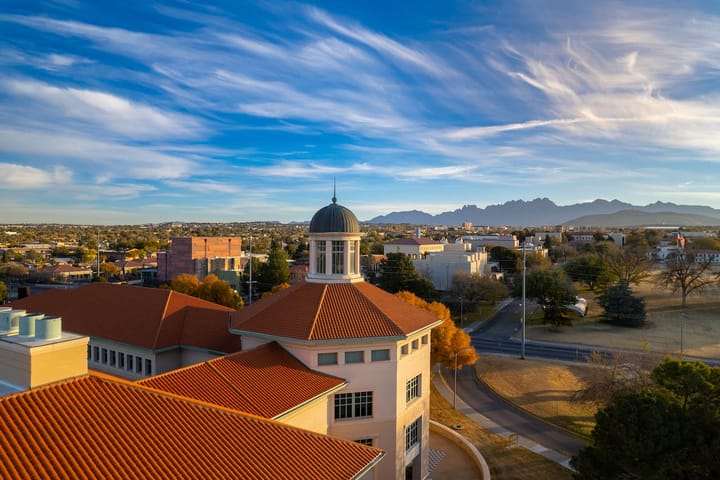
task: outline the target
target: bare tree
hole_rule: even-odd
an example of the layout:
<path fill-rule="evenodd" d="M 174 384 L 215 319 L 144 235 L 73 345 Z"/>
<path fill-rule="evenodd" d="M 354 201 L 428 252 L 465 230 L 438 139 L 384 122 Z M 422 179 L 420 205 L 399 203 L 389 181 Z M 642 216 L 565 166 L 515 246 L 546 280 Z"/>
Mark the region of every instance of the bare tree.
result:
<path fill-rule="evenodd" d="M 621 249 L 616 249 L 608 253 L 603 257 L 610 273 L 620 281 L 624 281 L 629 285 L 635 284 L 636 285 L 650 276 L 650 268 L 653 264 L 648 258 L 646 252 L 639 248 L 625 248 Z"/>
<path fill-rule="evenodd" d="M 682 251 L 671 255 L 666 260 L 666 266 L 665 270 L 661 272 L 658 278 L 659 283 L 671 288 L 673 293 L 680 292 L 682 297 L 681 308 L 687 307 L 687 297 L 694 291 L 701 291 L 707 286 L 716 283 L 720 280 L 719 274 L 714 274 L 711 269 L 712 260 L 710 257 L 700 258 L 694 253 Z"/>

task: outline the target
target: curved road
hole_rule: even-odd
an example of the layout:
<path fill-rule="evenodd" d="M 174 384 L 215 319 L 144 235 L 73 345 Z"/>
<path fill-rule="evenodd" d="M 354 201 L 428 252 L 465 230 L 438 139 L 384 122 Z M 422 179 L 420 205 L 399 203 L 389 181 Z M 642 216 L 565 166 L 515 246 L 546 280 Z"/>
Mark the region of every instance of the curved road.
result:
<path fill-rule="evenodd" d="M 458 371 L 457 386 L 457 396 L 479 413 L 506 429 L 527 438 L 540 445 L 570 457 L 576 454 L 585 445 L 578 438 L 566 431 L 541 420 L 517 408 L 494 393 L 477 378 L 472 368 L 465 368 Z M 443 375 L 447 381 L 448 385 L 452 385 L 452 370 L 443 369 Z"/>

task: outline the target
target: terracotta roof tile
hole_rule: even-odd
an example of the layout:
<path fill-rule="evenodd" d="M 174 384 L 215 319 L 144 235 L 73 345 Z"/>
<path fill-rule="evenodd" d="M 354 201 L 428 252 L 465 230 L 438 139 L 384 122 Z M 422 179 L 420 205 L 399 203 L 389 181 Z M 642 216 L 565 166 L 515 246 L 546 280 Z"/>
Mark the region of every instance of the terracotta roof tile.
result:
<path fill-rule="evenodd" d="M 350 479 L 383 456 L 381 450 L 334 437 L 317 434 L 256 417 L 163 394 L 132 384 L 91 377 L 82 377 L 0 398 L 0 477 L 18 479 L 103 478 L 144 479 L 150 478 L 203 479 L 237 478 L 250 479 L 284 478 L 309 479 Z"/>
<path fill-rule="evenodd" d="M 141 385 L 209 403 L 269 418 L 275 418 L 312 399 L 343 385 L 346 380 L 311 370 L 276 343 L 272 342 L 251 350 L 240 352 L 160 375 L 137 381 Z"/>
<path fill-rule="evenodd" d="M 63 330 L 151 349 L 155 349 L 182 344 L 230 353 L 238 350 L 238 337 L 227 332 L 228 313 L 235 310 L 203 300 L 168 290 L 99 283 L 93 283 L 76 289 L 52 290 L 18 300 L 10 306 L 63 317 Z"/>
<path fill-rule="evenodd" d="M 354 338 L 401 337 L 436 323 L 438 319 L 428 312 L 408 304 L 393 295 L 365 282 L 334 284 L 302 282 L 232 314 L 232 328 L 241 333 L 253 333 L 305 340 L 325 340 Z"/>

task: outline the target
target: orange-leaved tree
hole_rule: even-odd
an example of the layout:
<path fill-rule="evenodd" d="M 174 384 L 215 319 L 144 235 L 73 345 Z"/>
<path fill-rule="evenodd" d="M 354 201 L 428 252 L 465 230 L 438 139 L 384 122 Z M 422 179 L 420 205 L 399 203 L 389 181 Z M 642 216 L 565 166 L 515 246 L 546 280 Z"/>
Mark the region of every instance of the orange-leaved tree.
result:
<path fill-rule="evenodd" d="M 471 345 L 470 336 L 461 329 L 456 326 L 452 320 L 450 311 L 445 305 L 439 302 L 427 302 L 408 291 L 402 291 L 394 294 L 405 302 L 428 311 L 443 322 L 432 330 L 431 341 L 431 364 L 441 362 L 446 366 L 451 368 L 455 366 L 456 354 L 458 367 L 474 364 L 477 360 L 477 353 Z"/>

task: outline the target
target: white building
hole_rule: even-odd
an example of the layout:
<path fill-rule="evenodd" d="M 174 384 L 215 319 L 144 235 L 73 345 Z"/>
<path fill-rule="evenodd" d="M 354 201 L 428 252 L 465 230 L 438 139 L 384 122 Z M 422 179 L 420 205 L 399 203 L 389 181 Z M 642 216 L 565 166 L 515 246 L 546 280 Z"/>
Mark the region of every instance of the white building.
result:
<path fill-rule="evenodd" d="M 498 246 L 510 249 L 516 249 L 519 245 L 519 241 L 515 235 L 501 235 L 495 234 L 493 235 L 466 235 L 461 237 L 463 243 L 468 243 L 472 245 L 472 249 L 476 250 L 481 247 L 493 247 Z"/>
<path fill-rule="evenodd" d="M 416 271 L 432 282 L 436 289 L 447 292 L 452 286 L 453 276 L 457 273 L 484 275 L 489 273 L 488 258 L 487 252 L 482 248 L 471 252 L 472 245 L 468 243 L 445 244 L 445 251 L 428 255 L 424 258 L 413 261 Z"/>
<path fill-rule="evenodd" d="M 427 238 L 411 237 L 413 238 L 405 238 L 397 239 L 384 245 L 384 254 L 393 253 L 401 253 L 407 255 L 410 259 L 414 260 L 422 258 L 428 254 L 442 252 L 444 249 L 445 245 L 438 241 Z"/>

